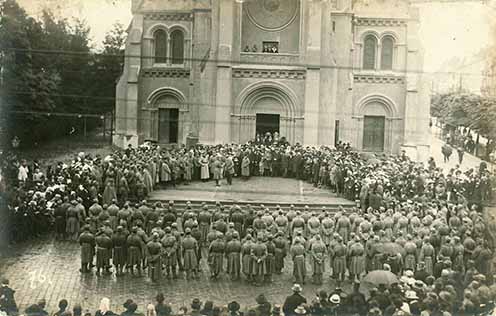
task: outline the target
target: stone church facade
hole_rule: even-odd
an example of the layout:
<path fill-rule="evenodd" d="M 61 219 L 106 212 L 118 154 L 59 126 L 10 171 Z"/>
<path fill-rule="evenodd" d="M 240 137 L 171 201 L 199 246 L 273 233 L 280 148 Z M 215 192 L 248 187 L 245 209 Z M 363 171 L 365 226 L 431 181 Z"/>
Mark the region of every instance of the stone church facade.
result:
<path fill-rule="evenodd" d="M 197 138 L 201 144 L 242 143 L 254 139 L 256 134 L 277 131 L 291 143 L 310 145 L 334 145 L 337 140 L 349 142 L 358 150 L 391 153 L 397 153 L 403 149 L 414 158 L 424 159 L 428 151 L 429 109 L 429 95 L 422 72 L 423 52 L 418 38 L 419 20 L 417 10 L 404 0 L 132 0 L 133 18 L 128 30 L 124 70 L 116 89 L 116 131 L 113 142 L 119 146 L 136 145 L 148 140 L 163 144 L 185 144 L 189 137 Z"/>

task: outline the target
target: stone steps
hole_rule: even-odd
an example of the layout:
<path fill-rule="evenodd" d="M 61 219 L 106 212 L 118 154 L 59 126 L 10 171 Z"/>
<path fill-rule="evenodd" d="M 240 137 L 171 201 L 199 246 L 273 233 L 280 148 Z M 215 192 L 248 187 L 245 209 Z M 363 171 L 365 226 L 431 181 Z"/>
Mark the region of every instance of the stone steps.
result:
<path fill-rule="evenodd" d="M 227 209 L 235 205 L 239 205 L 241 208 L 245 208 L 249 203 L 255 210 L 259 210 L 261 204 L 273 211 L 275 210 L 278 204 L 285 211 L 289 210 L 291 205 L 294 205 L 295 209 L 303 211 L 308 204 L 308 211 L 315 211 L 320 212 L 324 206 L 328 210 L 335 212 L 337 211 L 340 205 L 346 210 L 349 211 L 356 204 L 350 201 L 345 203 L 299 203 L 275 202 L 253 201 L 231 201 L 229 200 L 223 201 L 221 199 L 220 203 Z M 215 206 L 217 201 L 208 201 L 191 199 L 191 200 L 182 200 L 174 200 L 174 204 L 175 208 L 180 210 L 185 209 L 188 201 L 190 201 L 193 209 L 200 209 L 203 202 L 205 202 L 211 209 Z M 169 200 L 163 199 L 149 199 L 148 201 L 153 203 L 160 202 L 167 206 Z"/>

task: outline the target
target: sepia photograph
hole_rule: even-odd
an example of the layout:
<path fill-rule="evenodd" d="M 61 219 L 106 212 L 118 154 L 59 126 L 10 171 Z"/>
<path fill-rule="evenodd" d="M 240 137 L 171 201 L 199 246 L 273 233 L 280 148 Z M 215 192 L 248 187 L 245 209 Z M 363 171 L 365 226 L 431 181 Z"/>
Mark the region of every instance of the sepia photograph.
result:
<path fill-rule="evenodd" d="M 0 316 L 494 316 L 496 307 L 496 0 L 0 0 Z"/>

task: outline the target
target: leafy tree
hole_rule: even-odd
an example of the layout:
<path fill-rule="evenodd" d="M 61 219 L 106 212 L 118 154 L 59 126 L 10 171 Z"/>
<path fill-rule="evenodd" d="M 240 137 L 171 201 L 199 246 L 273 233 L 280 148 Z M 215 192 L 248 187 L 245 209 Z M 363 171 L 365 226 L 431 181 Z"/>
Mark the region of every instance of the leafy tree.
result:
<path fill-rule="evenodd" d="M 496 107 L 496 99 L 491 97 L 484 97 L 479 95 L 467 93 L 449 93 L 436 95 L 431 100 L 431 114 L 439 118 L 444 123 L 453 126 L 465 126 L 491 139 L 496 139 Z"/>

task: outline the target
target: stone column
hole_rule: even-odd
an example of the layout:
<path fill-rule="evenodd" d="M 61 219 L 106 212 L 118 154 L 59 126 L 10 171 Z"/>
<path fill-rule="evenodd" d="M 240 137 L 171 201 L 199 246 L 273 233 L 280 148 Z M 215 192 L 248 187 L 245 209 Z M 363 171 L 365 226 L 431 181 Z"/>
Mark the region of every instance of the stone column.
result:
<path fill-rule="evenodd" d="M 424 76 L 421 72 L 423 68 L 423 53 L 418 34 L 419 26 L 418 12 L 414 11 L 412 18 L 408 21 L 407 54 L 407 65 L 405 109 L 404 122 L 403 149 L 410 148 L 414 148 L 414 150 L 406 150 L 414 160 L 424 160 L 426 153 L 426 146 L 428 150 L 429 116 L 429 93 Z"/>
<path fill-rule="evenodd" d="M 231 141 L 231 135 L 230 131 L 231 119 L 232 89 L 231 85 L 232 79 L 232 70 L 230 62 L 233 58 L 232 54 L 233 42 L 234 12 L 235 1 L 229 0 L 218 0 L 219 10 L 219 30 L 217 60 L 217 85 L 215 119 L 215 143 L 227 143 Z"/>
<path fill-rule="evenodd" d="M 337 77 L 337 70 L 331 67 L 335 65 L 331 50 L 330 41 L 330 35 L 332 31 L 331 19 L 330 14 L 331 10 L 330 5 L 330 0 L 321 0 L 321 50 L 320 63 L 322 66 L 320 70 L 320 96 L 319 105 L 318 142 L 319 145 L 334 145 L 334 122 L 336 115 L 336 103 Z"/>
<path fill-rule="evenodd" d="M 322 28 L 322 0 L 305 1 L 306 8 L 308 12 L 305 17 L 307 19 L 305 24 L 306 42 L 305 49 L 306 47 L 305 57 L 307 66 L 307 72 L 305 84 L 304 127 L 304 134 L 303 143 L 306 145 L 317 145 L 319 140 L 319 125 L 320 95 L 320 91 L 321 71 L 320 67 L 321 61 L 321 47 L 322 40 L 321 36 Z"/>
<path fill-rule="evenodd" d="M 139 14 L 134 14 L 130 32 L 126 42 L 126 55 L 130 56 L 125 59 L 123 74 L 119 80 L 116 90 L 116 134 L 113 141 L 117 146 L 126 147 L 129 143 L 136 147 L 141 140 L 139 136 L 139 131 L 144 124 L 148 124 L 148 122 L 139 122 L 140 114 L 138 95 L 139 85 L 138 81 L 141 64 L 142 45 L 141 40 L 143 29 L 143 16 Z"/>

